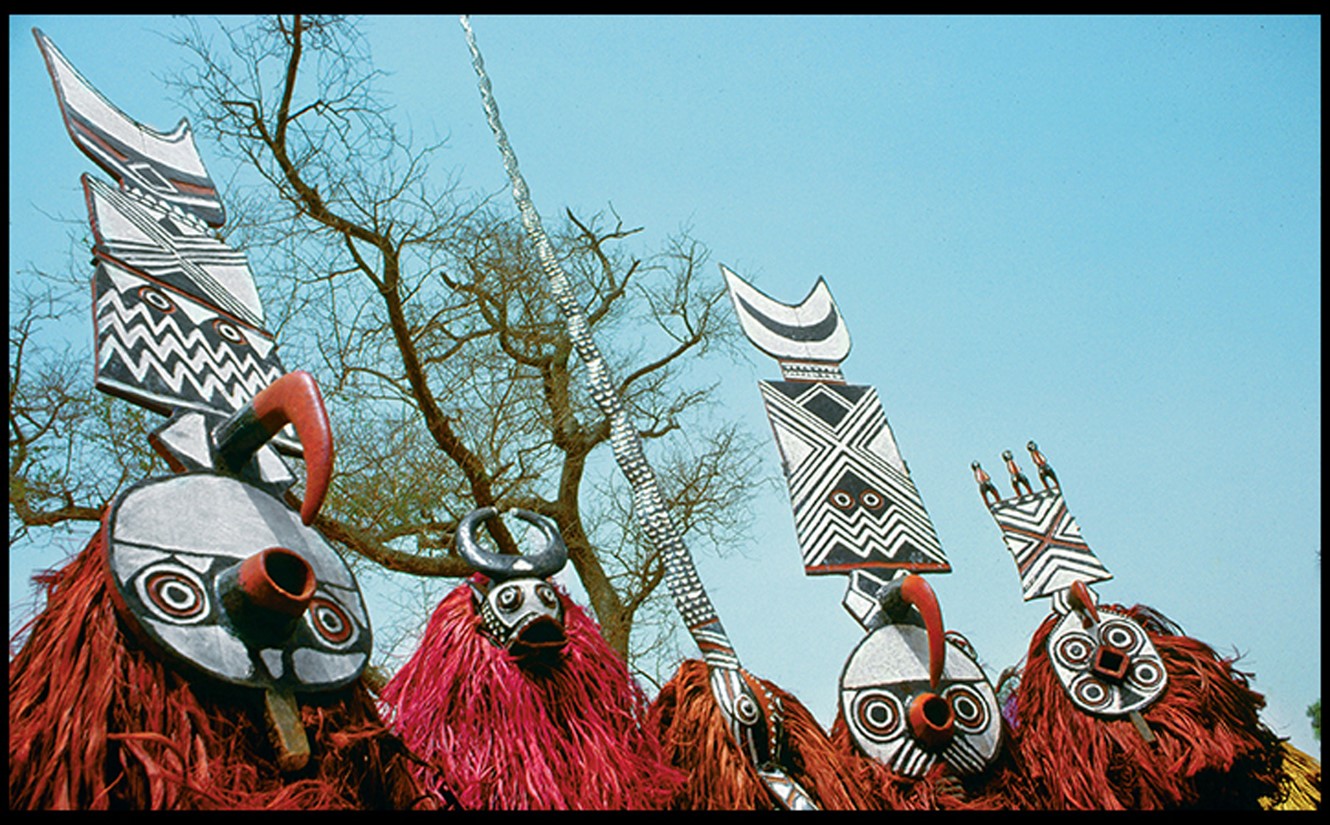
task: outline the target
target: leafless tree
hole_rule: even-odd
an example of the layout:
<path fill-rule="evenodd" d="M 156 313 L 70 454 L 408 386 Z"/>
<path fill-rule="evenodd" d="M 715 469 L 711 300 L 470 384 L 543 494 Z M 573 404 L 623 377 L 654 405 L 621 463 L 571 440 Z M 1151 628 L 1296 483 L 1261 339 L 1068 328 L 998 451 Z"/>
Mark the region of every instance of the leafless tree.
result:
<path fill-rule="evenodd" d="M 662 562 L 630 518 L 631 499 L 608 460 L 608 425 L 586 393 L 577 361 L 515 213 L 484 197 L 467 195 L 432 167 L 439 144 L 419 146 L 401 133 L 375 83 L 380 77 L 354 20 L 295 16 L 220 28 L 220 46 L 192 19 L 175 41 L 191 54 L 190 65 L 169 78 L 212 154 L 209 167 L 235 170 L 226 188 L 229 242 L 247 253 L 287 366 L 312 370 L 325 391 L 337 443 L 336 475 L 316 528 L 363 563 L 419 577 L 460 577 L 471 571 L 451 547 L 459 517 L 479 506 L 521 507 L 555 518 L 569 547 L 569 559 L 609 642 L 624 654 L 671 662 L 669 639 L 676 623 L 662 587 Z M 725 314 L 723 283 L 703 273 L 707 250 L 684 232 L 647 255 L 634 251 L 638 233 L 611 210 L 582 218 L 568 211 L 551 233 L 654 464 L 677 525 L 704 548 L 724 549 L 749 527 L 747 501 L 758 479 L 756 441 L 708 412 L 713 387 L 698 379 L 709 356 L 734 353 L 736 329 Z M 99 488 L 75 488 L 72 479 L 47 479 L 47 462 L 14 455 L 14 446 L 60 441 L 41 429 L 42 416 L 89 415 L 90 391 L 73 408 L 42 401 L 41 376 L 20 374 L 11 321 L 11 517 L 33 526 L 42 518 L 93 518 L 115 484 L 141 477 L 142 464 L 113 464 Z M 490 537 L 499 551 L 514 552 L 519 544 L 497 521 Z M 15 387 L 29 400 L 16 407 Z"/>

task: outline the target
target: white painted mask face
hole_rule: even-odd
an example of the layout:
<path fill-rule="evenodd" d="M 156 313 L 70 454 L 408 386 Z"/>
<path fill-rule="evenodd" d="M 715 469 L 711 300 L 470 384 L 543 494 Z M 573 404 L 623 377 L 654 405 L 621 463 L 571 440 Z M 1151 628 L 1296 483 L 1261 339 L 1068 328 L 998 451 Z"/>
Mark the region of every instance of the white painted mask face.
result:
<path fill-rule="evenodd" d="M 507 649 L 519 658 L 544 651 L 558 652 L 567 642 L 563 627 L 564 612 L 563 606 L 553 586 L 543 579 L 520 578 L 490 584 L 487 591 L 473 583 L 472 587 L 482 619 L 484 631 L 494 643 Z"/>
<path fill-rule="evenodd" d="M 1046 647 L 1055 675 L 1073 703 L 1082 710 L 1096 715 L 1119 716 L 1143 709 L 1155 701 L 1165 690 L 1167 679 L 1163 662 L 1143 627 L 1129 617 L 1099 605 L 1097 609 L 1098 622 L 1087 619 L 1082 611 L 1071 610 L 1059 621 L 1047 638 Z"/>
<path fill-rule="evenodd" d="M 368 617 L 355 578 L 340 556 L 278 499 L 241 480 L 208 472 L 194 472 L 146 481 L 132 487 L 114 503 L 107 524 L 107 552 L 118 606 L 135 631 L 166 655 L 224 683 L 309 693 L 337 689 L 359 677 L 368 661 L 372 643 Z"/>
<path fill-rule="evenodd" d="M 947 639 L 945 664 L 935 690 L 931 685 L 928 632 L 913 624 L 890 624 L 874 631 L 859 644 L 847 663 L 841 678 L 841 712 L 860 751 L 905 777 L 920 777 L 939 761 L 946 762 L 956 774 L 966 775 L 981 772 L 996 757 L 1001 735 L 1001 719 L 995 693 L 981 669 L 965 648 Z"/>

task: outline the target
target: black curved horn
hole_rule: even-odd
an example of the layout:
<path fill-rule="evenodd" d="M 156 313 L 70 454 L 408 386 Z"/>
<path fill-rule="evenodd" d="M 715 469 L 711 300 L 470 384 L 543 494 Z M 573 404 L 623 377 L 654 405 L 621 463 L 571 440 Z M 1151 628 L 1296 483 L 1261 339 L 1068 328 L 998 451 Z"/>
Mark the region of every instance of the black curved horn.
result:
<path fill-rule="evenodd" d="M 479 523 L 499 515 L 495 507 L 484 507 L 468 513 L 459 523 L 456 535 L 456 542 L 459 555 L 480 572 L 498 581 L 519 577 L 545 578 L 561 570 L 567 561 L 567 550 L 554 521 L 524 509 L 513 509 L 510 513 L 536 527 L 546 539 L 546 546 L 536 553 L 517 556 L 492 553 L 482 548 L 476 540 L 474 532 Z"/>

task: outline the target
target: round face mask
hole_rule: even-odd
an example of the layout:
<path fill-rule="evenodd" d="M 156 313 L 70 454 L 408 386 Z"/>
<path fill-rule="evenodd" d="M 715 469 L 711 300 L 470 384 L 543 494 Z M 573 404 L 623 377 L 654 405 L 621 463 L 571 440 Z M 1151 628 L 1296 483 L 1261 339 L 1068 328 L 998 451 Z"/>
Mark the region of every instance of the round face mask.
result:
<path fill-rule="evenodd" d="M 236 685 L 299 692 L 325 691 L 345 686 L 361 675 L 373 644 L 366 609 L 354 576 L 338 554 L 278 499 L 241 480 L 208 472 L 194 472 L 146 481 L 130 488 L 113 504 L 107 524 L 107 553 L 118 606 L 135 630 L 163 653 L 217 680 Z"/>
<path fill-rule="evenodd" d="M 979 666 L 963 647 L 947 639 L 945 664 L 936 689 L 930 686 L 928 635 L 924 628 L 909 624 L 889 624 L 870 633 L 851 654 L 841 677 L 840 709 L 859 750 L 904 777 L 920 777 L 941 759 L 960 775 L 979 773 L 995 758 L 1001 737 L 1000 713 L 995 693 Z"/>
<path fill-rule="evenodd" d="M 543 652 L 558 652 L 566 643 L 567 639 L 563 629 L 563 605 L 552 585 L 542 579 L 523 577 L 484 585 L 478 582 L 471 583 L 485 634 L 496 644 L 507 649 L 519 658 Z"/>
<path fill-rule="evenodd" d="M 1046 647 L 1055 675 L 1074 704 L 1086 712 L 1108 716 L 1124 715 L 1147 707 L 1163 693 L 1167 680 L 1163 662 L 1143 627 L 1131 618 L 1100 606 L 1098 610 L 1099 621 L 1087 627 L 1080 613 L 1071 610 L 1060 620 L 1047 637 Z"/>

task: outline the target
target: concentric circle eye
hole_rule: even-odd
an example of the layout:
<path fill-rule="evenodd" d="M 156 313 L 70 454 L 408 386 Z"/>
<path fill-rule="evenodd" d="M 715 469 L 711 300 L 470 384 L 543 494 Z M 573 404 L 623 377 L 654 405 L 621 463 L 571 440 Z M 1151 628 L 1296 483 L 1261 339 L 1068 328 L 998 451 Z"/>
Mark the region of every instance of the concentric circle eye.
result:
<path fill-rule="evenodd" d="M 245 337 L 235 325 L 228 321 L 218 318 L 213 321 L 213 326 L 218 335 L 229 342 L 236 345 L 244 345 L 248 342 Z"/>
<path fill-rule="evenodd" d="M 139 288 L 138 295 L 140 299 L 154 308 L 164 313 L 169 313 L 175 311 L 176 307 L 175 303 L 162 291 L 150 286 L 144 286 Z"/>
<path fill-rule="evenodd" d="M 853 709 L 854 717 L 860 730 L 870 739 L 883 742 L 902 730 L 902 710 L 898 699 L 892 694 L 878 691 L 864 693 L 857 697 Z"/>
<path fill-rule="evenodd" d="M 208 601 L 202 583 L 191 573 L 177 567 L 167 567 L 148 572 L 140 580 L 140 594 L 146 604 L 160 617 L 173 622 L 187 622 L 201 618 L 208 612 Z"/>
<path fill-rule="evenodd" d="M 1148 659 L 1143 659 L 1134 662 L 1131 668 L 1129 678 L 1132 683 L 1143 688 L 1152 688 L 1156 686 L 1163 680 L 1164 670 L 1158 662 Z"/>
<path fill-rule="evenodd" d="M 755 725 L 759 720 L 760 716 L 758 707 L 754 699 L 744 692 L 738 696 L 735 703 L 736 714 L 739 720 L 745 725 Z"/>
<path fill-rule="evenodd" d="M 885 506 L 886 502 L 885 498 L 879 493 L 870 488 L 861 492 L 859 498 L 859 503 L 869 510 L 878 510 Z"/>
<path fill-rule="evenodd" d="M 551 609 L 556 608 L 558 603 L 557 597 L 553 588 L 546 584 L 539 584 L 535 589 L 538 597 L 544 606 Z"/>
<path fill-rule="evenodd" d="M 968 732 L 975 732 L 983 730 L 988 726 L 990 718 L 989 709 L 981 696 L 972 688 L 967 685 L 956 685 L 947 694 L 958 727 Z"/>
<path fill-rule="evenodd" d="M 855 497 L 843 490 L 838 489 L 832 491 L 828 497 L 828 501 L 834 506 L 842 510 L 849 510 L 855 505 Z"/>
<path fill-rule="evenodd" d="M 1107 704 L 1112 696 L 1107 687 L 1094 678 L 1084 678 L 1071 688 L 1075 698 L 1083 705 L 1093 709 Z"/>
<path fill-rule="evenodd" d="M 1100 630 L 1100 639 L 1106 644 L 1123 651 L 1134 651 L 1141 641 L 1141 635 L 1137 628 L 1126 622 L 1120 621 L 1107 621 Z"/>
<path fill-rule="evenodd" d="M 1079 668 L 1087 665 L 1095 648 L 1094 642 L 1082 633 L 1073 633 L 1064 637 L 1057 642 L 1054 654 L 1056 660 L 1070 667 Z"/>
<path fill-rule="evenodd" d="M 495 597 L 495 601 L 499 608 L 506 611 L 512 611 L 520 607 L 524 599 L 523 594 L 520 588 L 514 585 L 505 587 L 498 591 Z"/>
<path fill-rule="evenodd" d="M 308 622 L 319 638 L 331 645 L 337 646 L 346 644 L 354 635 L 354 624 L 344 610 L 334 602 L 326 598 L 315 596 L 310 602 L 307 612 Z"/>

